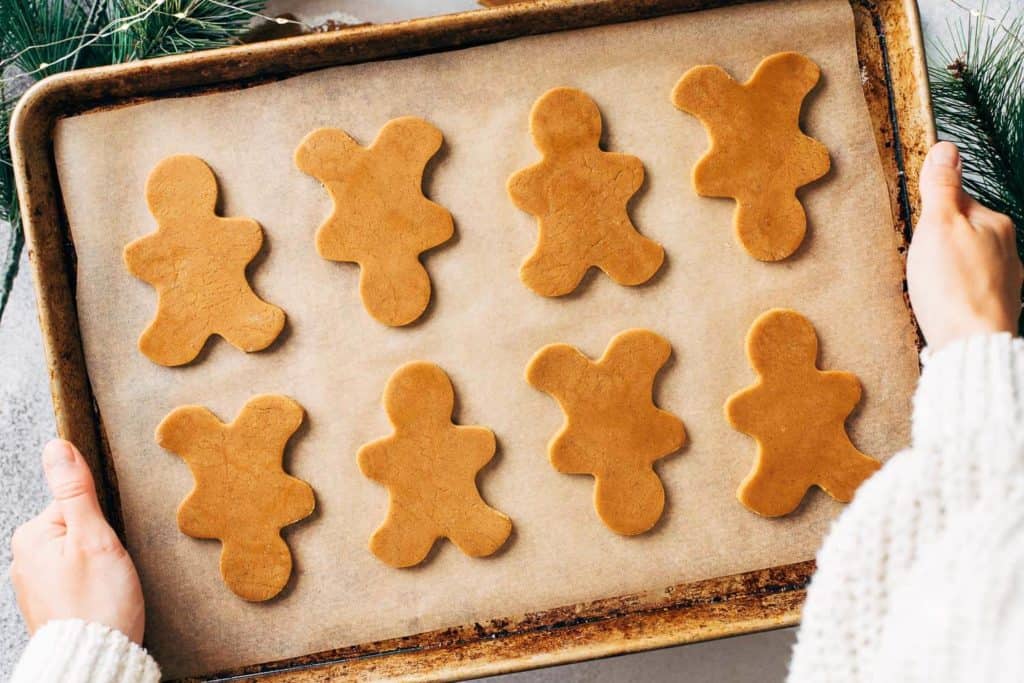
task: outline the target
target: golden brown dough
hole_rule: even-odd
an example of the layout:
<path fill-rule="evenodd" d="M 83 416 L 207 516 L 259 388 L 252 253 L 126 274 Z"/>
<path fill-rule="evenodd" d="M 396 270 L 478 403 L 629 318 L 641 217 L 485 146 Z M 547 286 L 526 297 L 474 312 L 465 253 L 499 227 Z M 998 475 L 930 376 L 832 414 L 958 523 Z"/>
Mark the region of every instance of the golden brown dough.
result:
<path fill-rule="evenodd" d="M 405 364 L 389 378 L 384 395 L 384 407 L 394 428 L 392 435 L 363 446 L 358 453 L 359 466 L 364 475 L 386 486 L 391 494 L 387 517 L 370 539 L 370 549 L 380 560 L 394 567 L 410 567 L 424 560 L 438 538 L 447 537 L 469 556 L 489 556 L 501 547 L 511 532 L 512 522 L 507 516 L 486 504 L 476 487 L 475 476 L 493 457 L 496 447 L 495 435 L 485 427 L 454 425 L 451 420 L 454 404 L 454 392 L 449 378 L 441 368 L 429 362 L 418 361 Z"/>
<path fill-rule="evenodd" d="M 664 504 L 664 489 L 652 463 L 680 449 L 686 437 L 682 422 L 676 416 L 655 406 L 652 397 L 654 377 L 671 355 L 671 346 L 667 340 L 648 330 L 632 328 L 617 335 L 597 362 L 592 361 L 574 347 L 564 344 L 549 345 L 537 352 L 527 367 L 526 376 L 529 384 L 555 397 L 566 416 L 565 424 L 549 444 L 549 458 L 557 471 L 572 474 L 590 474 L 595 477 L 594 504 L 599 517 L 617 534 L 634 535 L 650 530 L 661 516 Z"/>
<path fill-rule="evenodd" d="M 849 502 L 858 486 L 880 467 L 880 463 L 857 450 L 845 431 L 845 421 L 861 398 L 861 387 L 857 378 L 849 372 L 817 370 L 816 365 L 818 339 L 812 324 L 803 316 L 793 310 L 773 309 L 761 315 L 750 328 L 746 342 L 747 355 L 759 378 L 755 384 L 731 396 L 725 405 L 725 415 L 734 428 L 753 437 L 758 445 L 754 467 L 741 484 L 737 493 L 740 502 L 749 509 L 764 516 L 780 516 L 795 511 L 809 487 L 816 484 L 839 502 Z"/>
<path fill-rule="evenodd" d="M 157 314 L 138 340 L 141 352 L 157 364 L 175 366 L 191 362 L 199 353 L 209 337 L 217 333 L 238 349 L 248 352 L 264 349 L 275 340 L 283 328 L 286 316 L 282 310 L 261 300 L 252 290 L 246 278 L 245 268 L 262 247 L 263 234 L 259 224 L 249 218 L 221 218 L 215 212 L 218 190 L 215 176 L 205 162 L 194 156 L 178 155 L 162 160 L 151 173 L 145 186 L 149 210 L 158 222 L 157 231 L 130 243 L 124 248 L 123 257 L 128 272 L 158 289 Z"/>
<path fill-rule="evenodd" d="M 511 176 L 507 185 L 509 195 L 518 207 L 538 218 L 539 234 L 535 249 L 520 269 L 521 280 L 531 289 L 544 296 L 559 296 L 573 292 L 589 268 L 596 266 L 621 285 L 638 285 L 650 279 L 660 269 L 665 253 L 660 245 L 637 232 L 627 212 L 627 204 L 643 183 L 644 169 L 639 159 L 631 155 L 603 152 L 600 147 L 602 120 L 596 104 L 582 91 L 570 88 L 557 88 L 549 91 L 536 101 L 531 112 L 530 129 L 536 146 L 543 154 L 543 160 Z"/>
<path fill-rule="evenodd" d="M 186 406 L 175 409 L 156 428 L 156 441 L 160 446 L 182 457 L 189 466 L 195 481 L 195 487 L 178 508 L 178 525 L 182 532 L 194 538 L 219 539 L 222 544 L 220 570 L 225 583 L 238 596 L 250 601 L 265 601 L 277 595 L 287 583 L 292 569 L 292 559 L 289 547 L 280 535 L 281 528 L 308 517 L 313 511 L 315 503 L 313 492 L 308 484 L 283 472 L 282 459 L 286 444 L 303 420 L 303 408 L 290 398 L 278 395 L 258 395 L 249 400 L 233 423 L 225 424 L 206 408 L 199 406 Z"/>
<path fill-rule="evenodd" d="M 805 135 L 799 125 L 802 102 L 818 81 L 820 72 L 816 64 L 802 54 L 788 52 L 772 55 L 763 60 L 746 83 L 738 84 L 719 66 L 700 66 L 690 69 L 675 86 L 671 97 L 676 107 L 698 117 L 709 133 L 710 148 L 693 169 L 692 179 L 695 191 L 702 196 L 734 198 L 737 202 L 734 223 L 737 238 L 752 257 L 764 261 L 781 260 L 794 253 L 803 240 L 806 232 L 806 216 L 795 190 L 827 174 L 830 167 L 828 151 L 821 143 Z"/>
<path fill-rule="evenodd" d="M 437 128 L 417 117 L 401 117 L 388 122 L 370 147 L 363 148 L 342 130 L 321 128 L 307 135 L 296 151 L 295 162 L 300 170 L 320 180 L 326 187 L 334 202 L 334 211 L 316 233 L 317 252 L 327 260 L 357 263 L 360 267 L 360 293 L 365 308 L 375 319 L 389 326 L 401 326 L 413 322 L 424 312 L 432 295 L 429 274 L 419 260 L 420 254 L 449 240 L 455 230 L 450 212 L 423 196 L 421 187 L 424 167 L 442 146 L 443 136 Z"/>

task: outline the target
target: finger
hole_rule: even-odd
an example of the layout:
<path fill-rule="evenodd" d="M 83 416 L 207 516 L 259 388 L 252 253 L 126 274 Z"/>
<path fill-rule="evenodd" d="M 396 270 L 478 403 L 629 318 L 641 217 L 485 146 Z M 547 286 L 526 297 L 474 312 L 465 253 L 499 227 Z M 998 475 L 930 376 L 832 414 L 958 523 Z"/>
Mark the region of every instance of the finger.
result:
<path fill-rule="evenodd" d="M 1003 249 L 1009 253 L 1017 254 L 1017 232 L 1013 221 L 1005 215 L 990 209 L 972 199 L 970 205 L 965 212 L 968 221 L 977 229 L 982 229 L 990 231 L 998 238 Z"/>
<path fill-rule="evenodd" d="M 964 194 L 962 188 L 962 164 L 959 152 L 954 144 L 947 142 L 941 142 L 932 147 L 927 156 L 922 167 L 919 180 L 922 205 L 922 211 L 959 211 L 962 205 Z"/>
<path fill-rule="evenodd" d="M 17 527 L 11 536 L 10 545 L 12 558 L 16 558 L 24 554 L 38 552 L 44 542 L 64 535 L 66 531 L 59 513 L 54 508 L 52 502 L 43 512 Z"/>
<path fill-rule="evenodd" d="M 61 440 L 53 440 L 44 448 L 43 457 L 44 470 L 48 484 L 59 512 L 69 530 L 79 528 L 93 528 L 99 525 L 108 526 L 99 505 L 91 473 L 82 456 L 71 443 Z"/>
<path fill-rule="evenodd" d="M 42 526 L 47 527 L 57 527 L 62 530 L 66 529 L 63 513 L 59 504 L 55 501 L 51 501 L 43 511 L 38 515 L 37 519 Z"/>

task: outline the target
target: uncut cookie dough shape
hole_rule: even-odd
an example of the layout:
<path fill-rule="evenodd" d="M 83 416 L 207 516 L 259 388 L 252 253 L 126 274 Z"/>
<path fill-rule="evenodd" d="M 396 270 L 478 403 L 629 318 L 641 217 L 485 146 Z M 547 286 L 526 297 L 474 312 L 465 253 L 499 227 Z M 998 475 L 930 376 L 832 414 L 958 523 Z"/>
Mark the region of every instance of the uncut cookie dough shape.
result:
<path fill-rule="evenodd" d="M 449 240 L 455 230 L 450 212 L 422 195 L 422 178 L 425 166 L 441 147 L 444 137 L 436 127 L 419 118 L 402 117 L 387 122 L 369 148 L 362 147 L 342 130 L 325 128 L 314 131 L 305 137 L 295 153 L 295 162 L 300 171 L 321 180 L 334 201 L 334 211 L 316 232 L 316 247 L 319 255 L 327 260 L 358 263 L 360 270 L 359 290 L 364 307 L 371 316 L 385 325 L 402 326 L 417 320 L 427 307 L 431 296 L 431 282 L 428 272 L 419 260 L 420 254 Z"/>
<path fill-rule="evenodd" d="M 542 161 L 514 174 L 507 182 L 507 193 L 519 208 L 537 217 L 539 225 L 538 239 L 534 250 L 521 267 L 520 278 L 530 289 L 544 296 L 561 296 L 574 291 L 589 269 L 596 266 L 621 285 L 638 285 L 650 279 L 662 266 L 664 251 L 660 245 L 637 232 L 627 212 L 627 204 L 643 183 L 644 169 L 640 159 L 630 155 L 604 152 L 600 147 L 602 119 L 596 104 L 582 91 L 569 88 L 557 88 L 549 91 L 536 101 L 531 112 L 530 129 L 536 146 L 543 155 Z"/>
<path fill-rule="evenodd" d="M 388 380 L 383 399 L 385 409 L 394 428 L 394 434 L 365 445 L 358 452 L 358 462 L 363 475 L 388 487 L 390 500 L 386 519 L 370 538 L 370 552 L 392 567 L 410 567 L 423 561 L 438 538 L 448 538 L 466 554 L 475 557 L 491 555 L 502 546 L 511 532 L 512 522 L 506 515 L 491 507 L 482 499 L 475 482 L 477 474 L 493 457 L 496 447 L 495 435 L 486 427 L 453 425 L 454 393 L 450 379 L 441 368 L 429 362 L 417 361 L 401 366 Z"/>
<path fill-rule="evenodd" d="M 609 528 L 622 535 L 636 535 L 649 530 L 660 519 L 664 505 L 664 489 L 652 463 L 680 449 L 686 438 L 683 422 L 674 415 L 655 406 L 652 396 L 654 378 L 671 354 L 671 346 L 667 340 L 649 330 L 631 329 L 616 335 L 598 362 L 592 361 L 574 347 L 564 344 L 549 345 L 537 352 L 527 366 L 526 377 L 531 385 L 553 396 L 567 416 L 564 425 L 549 444 L 549 458 L 556 471 L 569 474 L 592 474 L 595 478 L 594 505 L 598 515 Z"/>
<path fill-rule="evenodd" d="M 734 227 L 737 238 L 750 255 L 761 261 L 780 261 L 795 252 L 804 239 L 806 228 L 806 214 L 796 194 L 797 189 L 825 175 L 831 167 L 827 147 L 801 132 L 799 121 L 802 102 L 819 80 L 820 70 L 816 64 L 801 54 L 788 52 L 772 55 L 763 60 L 747 83 L 739 84 L 718 66 L 697 66 L 685 73 L 672 91 L 672 100 L 676 107 L 697 117 L 708 131 L 710 148 L 693 169 L 692 180 L 695 191 L 701 196 L 734 198 L 737 203 L 734 220 Z"/>
<path fill-rule="evenodd" d="M 277 595 L 288 582 L 292 568 L 292 553 L 280 534 L 281 528 L 306 518 L 313 512 L 315 501 L 312 487 L 283 471 L 282 460 L 286 444 L 303 420 L 303 408 L 290 398 L 278 395 L 258 395 L 249 400 L 233 423 L 224 424 L 212 413 L 202 406 L 185 406 L 174 409 L 156 429 L 156 443 L 186 460 L 195 481 L 194 488 L 178 508 L 177 519 L 180 530 L 190 537 L 221 540 L 220 570 L 224 581 L 235 594 L 248 601 L 265 601 Z"/>
<path fill-rule="evenodd" d="M 756 383 L 730 397 L 725 405 L 725 415 L 734 428 L 754 438 L 758 444 L 755 464 L 736 492 L 743 506 L 761 515 L 772 517 L 788 514 L 797 508 L 809 488 L 816 484 L 839 502 L 849 502 L 858 486 L 880 467 L 880 463 L 856 449 L 845 432 L 845 421 L 861 398 L 861 385 L 854 374 L 838 371 L 819 371 L 816 366 L 818 339 L 812 324 L 796 311 L 773 309 L 761 315 L 750 328 L 746 341 L 746 353 L 759 378 Z"/>
<path fill-rule="evenodd" d="M 159 292 L 156 315 L 139 338 L 139 350 L 152 361 L 165 366 L 178 366 L 194 361 L 210 336 L 219 335 L 241 351 L 250 352 L 263 350 L 277 338 L 284 326 L 285 314 L 281 309 L 263 301 L 253 291 L 246 278 L 246 267 L 262 247 L 263 233 L 259 224 L 250 218 L 222 218 L 215 213 L 218 191 L 215 175 L 203 160 L 190 155 L 176 155 L 163 160 L 151 172 L 146 185 L 147 204 L 158 223 L 157 231 L 130 243 L 123 250 L 124 263 L 131 274 L 153 286 Z"/>

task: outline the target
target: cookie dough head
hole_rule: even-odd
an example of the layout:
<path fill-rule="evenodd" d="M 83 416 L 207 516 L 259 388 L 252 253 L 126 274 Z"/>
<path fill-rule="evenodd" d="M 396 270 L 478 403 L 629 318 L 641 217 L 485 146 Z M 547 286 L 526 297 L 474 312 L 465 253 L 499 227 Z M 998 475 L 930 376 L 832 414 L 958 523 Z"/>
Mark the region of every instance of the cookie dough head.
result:
<path fill-rule="evenodd" d="M 548 92 L 536 101 L 531 113 L 531 134 L 538 150 L 545 154 L 551 154 L 583 147 L 595 147 L 599 145 L 602 129 L 602 121 L 600 112 L 594 101 L 581 91 L 571 88 L 556 88 Z"/>
<path fill-rule="evenodd" d="M 384 408 L 397 432 L 409 429 L 421 429 L 429 425 L 449 425 L 454 408 L 454 390 L 446 373 L 439 367 L 430 362 L 409 363 L 399 372 L 394 373 L 388 382 L 384 396 Z"/>
<path fill-rule="evenodd" d="M 175 155 L 162 160 L 153 170 L 147 180 L 146 187 L 146 197 L 150 211 L 161 225 L 179 223 L 184 219 L 207 218 L 215 214 L 218 191 L 216 179 L 211 169 L 202 159 L 189 155 Z"/>
<path fill-rule="evenodd" d="M 746 351 L 752 367 L 762 376 L 774 376 L 815 370 L 818 350 L 818 338 L 813 326 L 807 318 L 791 310 L 776 309 L 758 318 L 748 332 L 746 343 Z"/>

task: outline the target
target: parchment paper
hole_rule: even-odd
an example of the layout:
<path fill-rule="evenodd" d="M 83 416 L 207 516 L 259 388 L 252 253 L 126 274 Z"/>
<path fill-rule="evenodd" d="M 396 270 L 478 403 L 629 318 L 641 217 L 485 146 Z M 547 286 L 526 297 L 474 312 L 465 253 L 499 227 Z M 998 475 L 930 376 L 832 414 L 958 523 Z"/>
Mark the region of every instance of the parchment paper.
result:
<path fill-rule="evenodd" d="M 850 424 L 855 444 L 885 459 L 906 441 L 910 394 L 917 369 L 888 199 L 860 82 L 851 9 L 846 0 L 803 0 L 770 3 L 529 38 L 455 52 L 332 69 L 242 91 L 164 100 L 69 118 L 57 130 L 56 158 L 78 258 L 78 306 L 89 372 L 116 464 L 129 548 L 139 566 L 148 606 L 147 643 L 169 677 L 203 672 L 809 559 L 841 506 L 814 489 L 798 512 L 784 519 L 762 519 L 743 508 L 733 494 L 754 458 L 754 442 L 729 428 L 721 412 L 725 398 L 754 379 L 744 356 L 743 337 L 754 318 L 769 307 L 793 307 L 811 318 L 821 337 L 821 366 L 855 372 L 864 383 L 864 400 Z M 154 313 L 155 292 L 125 272 L 120 255 L 126 242 L 155 229 L 142 195 L 147 174 L 159 160 L 176 152 L 201 155 L 220 177 L 223 215 L 254 217 L 265 228 L 266 248 L 250 271 L 257 291 L 289 315 L 285 336 L 267 351 L 246 355 L 217 338 L 192 366 L 159 368 L 136 351 L 136 339 Z M 707 145 L 700 123 L 671 106 L 670 89 L 687 68 L 710 61 L 745 80 L 763 57 L 781 50 L 800 50 L 821 65 L 824 79 L 806 106 L 805 128 L 832 152 L 831 174 L 802 193 L 810 220 L 809 238 L 796 256 L 777 264 L 757 263 L 736 244 L 731 228 L 733 201 L 699 198 L 691 189 L 688 173 Z M 425 258 L 434 283 L 434 301 L 424 320 L 406 329 L 387 329 L 365 314 L 357 294 L 357 267 L 318 258 L 312 235 L 331 209 L 326 190 L 292 166 L 293 149 L 316 126 L 339 126 L 367 145 L 387 120 L 402 115 L 420 115 L 441 128 L 447 142 L 425 178 L 428 195 L 453 211 L 458 238 Z M 193 485 L 185 463 L 154 445 L 153 429 L 174 406 L 202 403 L 227 422 L 251 395 L 264 392 L 290 394 L 308 410 L 307 422 L 289 447 L 285 466 L 316 489 L 318 513 L 285 533 L 296 560 L 292 582 L 280 598 L 266 604 L 247 604 L 227 591 L 218 573 L 219 543 L 186 538 L 175 526 L 175 509 Z M 605 118 L 607 149 L 640 156 L 648 181 L 631 208 L 638 229 L 666 246 L 667 266 L 646 286 L 627 289 L 594 272 L 575 296 L 544 300 L 520 284 L 517 271 L 538 234 L 533 218 L 517 210 L 504 194 L 507 176 L 539 158 L 528 135 L 529 107 L 547 88 L 578 86 L 595 98 Z M 649 327 L 670 339 L 676 354 L 657 385 L 658 404 L 683 418 L 690 440 L 685 450 L 658 465 L 668 496 L 664 518 L 651 533 L 630 539 L 614 535 L 593 514 L 591 478 L 556 474 L 546 459 L 546 444 L 564 419 L 553 400 L 524 383 L 527 359 L 545 343 L 568 342 L 597 357 L 614 334 L 629 327 Z M 379 401 L 386 379 L 399 365 L 414 358 L 435 361 L 448 371 L 457 390 L 459 423 L 487 425 L 497 433 L 500 454 L 478 479 L 487 501 L 513 518 L 516 531 L 505 549 L 489 559 L 470 559 L 445 541 L 422 567 L 396 571 L 373 558 L 365 544 L 386 513 L 387 491 L 361 476 L 354 456 L 360 445 L 391 431 Z"/>

